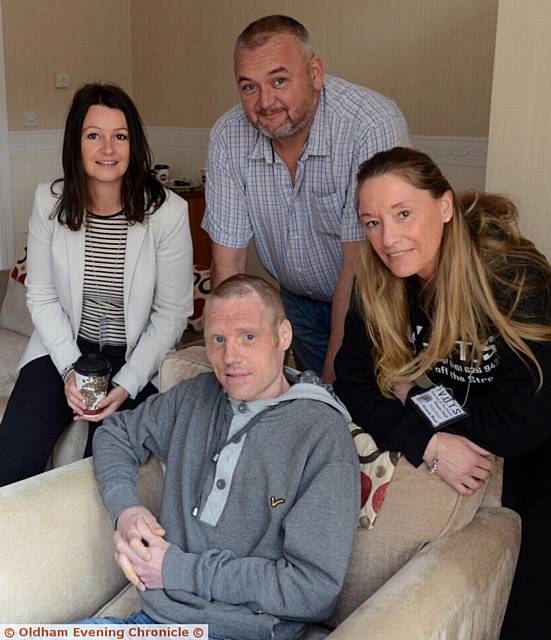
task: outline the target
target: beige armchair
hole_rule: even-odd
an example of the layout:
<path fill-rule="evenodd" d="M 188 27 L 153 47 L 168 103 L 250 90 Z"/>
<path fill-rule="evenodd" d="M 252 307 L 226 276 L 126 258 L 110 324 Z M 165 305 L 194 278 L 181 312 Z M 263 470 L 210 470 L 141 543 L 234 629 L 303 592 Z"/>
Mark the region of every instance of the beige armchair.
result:
<path fill-rule="evenodd" d="M 312 640 L 328 636 L 333 640 L 421 640 L 491 640 L 498 637 L 516 561 L 520 537 L 519 516 L 499 505 L 502 466 L 496 461 L 491 481 L 478 501 L 459 499 L 444 483 L 401 459 L 373 529 L 359 529 L 345 585 L 332 620 L 324 627 L 310 625 L 305 638 Z M 3 524 L 3 560 L 0 575 L 0 623 L 65 622 L 100 612 L 105 615 L 123 615 L 139 607 L 137 595 L 128 585 L 113 561 L 112 526 L 98 496 L 90 459 L 53 470 L 40 476 L 0 489 L 0 520 Z M 208 369 L 202 347 L 194 347 L 167 356 L 161 367 L 161 385 L 164 390 L 177 380 Z M 140 482 L 142 501 L 155 512 L 159 506 L 163 480 L 161 465 L 153 459 L 142 470 Z"/>

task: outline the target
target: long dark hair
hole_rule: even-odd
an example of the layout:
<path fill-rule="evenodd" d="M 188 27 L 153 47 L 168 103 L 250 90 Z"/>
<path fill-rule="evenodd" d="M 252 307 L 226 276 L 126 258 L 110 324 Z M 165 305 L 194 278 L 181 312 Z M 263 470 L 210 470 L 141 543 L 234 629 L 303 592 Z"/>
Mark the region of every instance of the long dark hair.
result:
<path fill-rule="evenodd" d="M 126 119 L 129 135 L 130 153 L 129 166 L 123 178 L 121 188 L 121 201 L 125 215 L 130 224 L 144 221 L 146 213 L 153 213 L 165 202 L 166 194 L 160 183 L 151 176 L 151 153 L 147 140 L 143 123 L 136 107 L 131 99 L 121 87 L 111 84 L 96 83 L 85 85 L 76 91 L 66 119 L 62 155 L 63 176 L 52 184 L 51 191 L 59 198 L 50 218 L 58 217 L 60 224 L 66 224 L 73 231 L 80 229 L 89 200 L 86 178 L 82 162 L 81 141 L 83 123 L 89 108 L 94 105 L 101 105 L 122 111 Z M 61 194 L 54 186 L 62 182 Z"/>

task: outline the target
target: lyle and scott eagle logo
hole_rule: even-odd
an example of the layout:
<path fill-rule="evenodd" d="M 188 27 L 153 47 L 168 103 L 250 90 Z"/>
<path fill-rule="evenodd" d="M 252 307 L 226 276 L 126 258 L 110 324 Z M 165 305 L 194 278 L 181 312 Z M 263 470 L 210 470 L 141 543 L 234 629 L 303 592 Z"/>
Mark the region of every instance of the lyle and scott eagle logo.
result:
<path fill-rule="evenodd" d="M 275 496 L 271 496 L 270 503 L 272 508 L 276 508 L 276 507 L 285 503 L 285 499 L 279 498 L 278 500 Z"/>

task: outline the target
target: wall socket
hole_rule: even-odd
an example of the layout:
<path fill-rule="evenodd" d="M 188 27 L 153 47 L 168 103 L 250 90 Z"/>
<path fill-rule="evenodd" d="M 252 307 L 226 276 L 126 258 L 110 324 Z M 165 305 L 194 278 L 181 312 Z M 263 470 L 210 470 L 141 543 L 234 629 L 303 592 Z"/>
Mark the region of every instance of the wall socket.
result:
<path fill-rule="evenodd" d="M 68 88 L 70 85 L 70 74 L 67 72 L 55 72 L 55 88 Z"/>
<path fill-rule="evenodd" d="M 24 127 L 37 127 L 38 123 L 38 116 L 37 112 L 33 111 L 27 111 L 29 112 L 24 112 Z"/>

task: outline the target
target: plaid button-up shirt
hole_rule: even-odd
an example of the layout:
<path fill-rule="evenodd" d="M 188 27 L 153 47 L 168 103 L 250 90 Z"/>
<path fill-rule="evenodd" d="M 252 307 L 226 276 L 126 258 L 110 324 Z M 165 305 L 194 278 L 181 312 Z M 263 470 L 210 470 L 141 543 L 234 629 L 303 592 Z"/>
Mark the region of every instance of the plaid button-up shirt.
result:
<path fill-rule="evenodd" d="M 253 237 L 260 260 L 267 271 L 291 292 L 318 300 L 331 301 L 343 257 L 341 243 L 362 240 L 365 235 L 358 218 L 355 201 L 356 175 L 359 164 L 377 152 L 397 145 L 409 146 L 409 136 L 404 117 L 394 102 L 376 92 L 327 75 L 307 142 L 299 160 L 294 185 L 286 166 L 273 149 L 271 140 L 251 126 L 240 104 L 224 114 L 213 127 L 210 140 L 207 173 L 207 209 L 202 225 L 214 242 L 227 247 L 245 248 Z"/>

